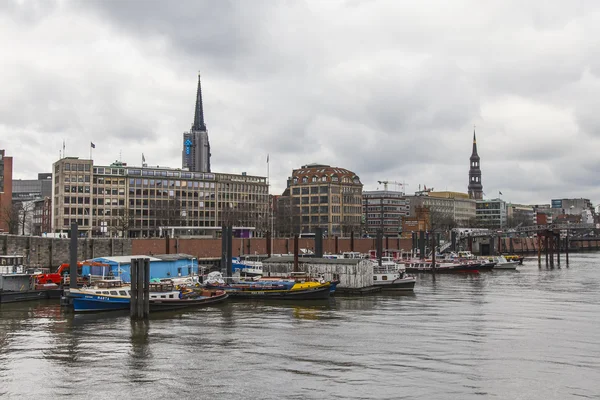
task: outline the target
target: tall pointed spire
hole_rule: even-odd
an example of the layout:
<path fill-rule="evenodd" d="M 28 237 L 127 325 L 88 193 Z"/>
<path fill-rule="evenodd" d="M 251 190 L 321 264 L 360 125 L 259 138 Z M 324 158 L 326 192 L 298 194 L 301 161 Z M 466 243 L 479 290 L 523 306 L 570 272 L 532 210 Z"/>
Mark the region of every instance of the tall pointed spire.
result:
<path fill-rule="evenodd" d="M 472 154 L 470 157 L 469 182 L 468 187 L 469 198 L 479 200 L 483 198 L 483 188 L 481 180 L 480 158 L 477 152 L 476 135 L 474 126 L 473 141 L 473 145 Z"/>
<path fill-rule="evenodd" d="M 198 79 L 197 96 L 195 110 L 194 122 L 192 126 L 192 130 L 199 131 L 206 131 L 206 126 L 204 120 L 203 105 L 202 98 L 201 81 L 201 77 L 199 72 L 198 74 Z"/>
<path fill-rule="evenodd" d="M 478 155 L 477 152 L 476 135 L 475 131 L 475 127 L 474 126 L 473 139 L 473 144 L 472 157 Z"/>

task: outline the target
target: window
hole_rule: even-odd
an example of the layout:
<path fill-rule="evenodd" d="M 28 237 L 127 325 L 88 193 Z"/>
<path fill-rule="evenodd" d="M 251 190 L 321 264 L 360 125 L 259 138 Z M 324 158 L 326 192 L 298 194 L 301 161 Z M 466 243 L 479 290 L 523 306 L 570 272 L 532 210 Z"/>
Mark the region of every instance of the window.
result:
<path fill-rule="evenodd" d="M 308 182 L 308 178 L 307 177 L 303 177 L 302 179 L 302 183 L 307 183 Z"/>

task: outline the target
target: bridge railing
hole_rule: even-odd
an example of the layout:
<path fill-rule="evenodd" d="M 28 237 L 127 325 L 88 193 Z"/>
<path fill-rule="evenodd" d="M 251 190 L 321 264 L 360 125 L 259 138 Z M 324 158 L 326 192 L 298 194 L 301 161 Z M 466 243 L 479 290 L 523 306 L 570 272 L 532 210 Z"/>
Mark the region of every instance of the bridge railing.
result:
<path fill-rule="evenodd" d="M 589 223 L 578 223 L 572 224 L 563 223 L 559 224 L 555 224 L 535 225 L 516 228 L 508 228 L 479 233 L 479 232 L 468 234 L 460 238 L 463 239 L 469 237 L 473 238 L 480 237 L 485 237 L 503 235 L 514 233 L 521 233 L 538 232 L 546 230 L 562 230 L 566 229 L 570 230 L 595 229 L 595 224 Z"/>

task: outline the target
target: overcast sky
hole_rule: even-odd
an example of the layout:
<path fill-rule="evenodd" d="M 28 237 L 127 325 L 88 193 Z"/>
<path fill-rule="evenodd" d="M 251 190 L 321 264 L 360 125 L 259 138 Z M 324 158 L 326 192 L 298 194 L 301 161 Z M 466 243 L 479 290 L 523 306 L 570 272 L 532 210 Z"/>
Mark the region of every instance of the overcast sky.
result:
<path fill-rule="evenodd" d="M 466 191 L 473 130 L 476 126 L 484 192 L 488 198 L 499 197 L 515 203 L 549 203 L 551 198 L 584 197 L 600 203 L 600 2 L 594 1 L 318 1 L 212 1 L 22 1 L 0 0 L 0 146 L 15 158 L 15 178 L 34 178 L 38 172 L 50 172 L 65 139 L 67 156 L 89 157 L 90 140 L 97 144 L 93 156 L 96 164 L 108 164 L 120 158 L 131 165 L 140 165 L 142 152 L 150 165 L 181 167 L 182 134 L 192 124 L 198 71 L 202 74 L 205 116 L 211 142 L 213 171 L 267 175 L 266 155 L 270 153 L 270 171 L 274 193 L 281 193 L 293 168 L 315 161 L 356 171 L 368 191 L 378 188 L 378 180 L 405 182 L 409 193 L 424 185 L 440 190 Z"/>

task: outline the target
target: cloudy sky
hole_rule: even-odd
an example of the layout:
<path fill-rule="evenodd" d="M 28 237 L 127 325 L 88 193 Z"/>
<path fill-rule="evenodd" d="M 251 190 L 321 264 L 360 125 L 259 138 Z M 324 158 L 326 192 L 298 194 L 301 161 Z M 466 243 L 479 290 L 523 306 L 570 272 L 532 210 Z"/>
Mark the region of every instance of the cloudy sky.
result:
<path fill-rule="evenodd" d="M 596 106 L 600 91 L 600 1 L 369 1 L 365 0 L 109 1 L 0 0 L 0 146 L 15 158 L 15 178 L 34 178 L 38 172 L 50 171 L 65 139 L 67 155 L 88 158 L 90 140 L 97 144 L 92 157 L 98 165 L 119 159 L 139 166 L 142 152 L 150 165 L 181 166 L 182 133 L 190 128 L 193 119 L 197 74 L 201 70 L 206 119 L 212 148 L 213 171 L 267 175 L 266 154 L 270 154 L 270 171 L 275 193 L 281 192 L 292 169 L 316 161 L 354 170 L 368 189 L 377 189 L 379 180 L 406 182 L 409 193 L 424 185 L 440 190 L 466 191 L 473 130 L 476 125 L 484 191 L 492 199 L 501 191 L 506 201 L 544 204 L 557 197 L 585 197 L 600 203 L 600 111 Z"/>

